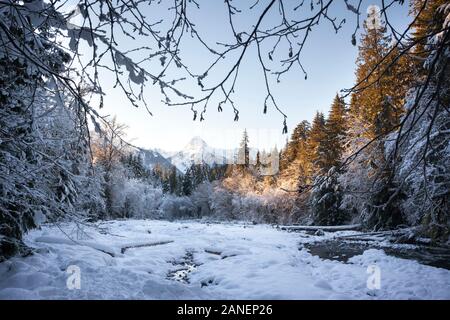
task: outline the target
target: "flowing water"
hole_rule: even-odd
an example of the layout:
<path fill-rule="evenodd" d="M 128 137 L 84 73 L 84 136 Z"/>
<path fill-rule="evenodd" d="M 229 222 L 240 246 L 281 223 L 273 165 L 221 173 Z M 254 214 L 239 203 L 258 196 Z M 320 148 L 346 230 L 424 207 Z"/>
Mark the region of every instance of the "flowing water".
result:
<path fill-rule="evenodd" d="M 415 260 L 422 264 L 443 268 L 450 270 L 450 249 L 436 247 L 418 246 L 381 246 L 375 243 L 339 240 L 328 240 L 326 241 L 304 244 L 304 246 L 310 253 L 323 259 L 334 260 L 341 261 L 347 263 L 350 258 L 357 255 L 361 255 L 365 251 L 369 249 L 381 249 L 388 255 L 406 259 Z"/>

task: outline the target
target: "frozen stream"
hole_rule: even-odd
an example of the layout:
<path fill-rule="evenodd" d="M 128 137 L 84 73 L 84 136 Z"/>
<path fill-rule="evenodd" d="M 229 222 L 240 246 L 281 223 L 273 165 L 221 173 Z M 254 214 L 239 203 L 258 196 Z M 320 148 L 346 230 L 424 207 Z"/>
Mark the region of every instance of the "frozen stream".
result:
<path fill-rule="evenodd" d="M 343 253 L 333 246 L 333 237 L 358 233 L 354 231 L 340 231 L 319 236 L 278 230 L 268 225 L 226 224 L 211 224 L 196 222 L 175 222 L 144 220 L 129 220 L 104 222 L 80 229 L 73 224 L 54 226 L 47 225 L 26 235 L 26 243 L 35 249 L 35 254 L 28 257 L 16 257 L 0 264 L 0 299 L 346 299 L 450 299 L 450 271 L 392 255 L 388 244 L 381 244 L 375 248 L 364 247 L 352 252 L 344 259 L 338 257 Z M 366 286 L 374 268 L 379 271 L 380 289 Z"/>

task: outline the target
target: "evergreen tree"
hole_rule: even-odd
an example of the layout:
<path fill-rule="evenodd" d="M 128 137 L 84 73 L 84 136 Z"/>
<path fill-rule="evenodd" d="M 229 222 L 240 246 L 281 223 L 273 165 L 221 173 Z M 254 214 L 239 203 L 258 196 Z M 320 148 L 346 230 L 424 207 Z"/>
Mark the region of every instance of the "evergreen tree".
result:
<path fill-rule="evenodd" d="M 324 167 L 324 171 L 326 172 L 334 166 L 338 166 L 341 160 L 343 152 L 345 135 L 347 128 L 347 124 L 345 103 L 337 94 L 335 97 L 328 116 L 325 127 L 325 139 L 323 144 L 326 144 Z"/>
<path fill-rule="evenodd" d="M 223 177 L 224 179 L 225 174 L 227 171 L 228 165 L 226 164 L 218 165 L 220 164 L 215 164 L 210 168 L 209 173 L 209 179 L 207 180 L 212 181 L 221 180 Z"/>
<path fill-rule="evenodd" d="M 205 175 L 204 168 L 205 164 L 206 163 L 202 162 L 198 164 L 193 163 L 190 168 L 190 169 L 192 176 L 192 183 L 194 188 L 200 184 L 205 180 Z"/>
<path fill-rule="evenodd" d="M 424 62 L 428 57 L 431 51 L 427 46 L 432 36 L 440 32 L 443 28 L 443 22 L 445 19 L 445 13 L 443 9 L 444 4 L 448 4 L 448 0 L 411 0 L 410 2 L 411 12 L 417 17 L 413 23 L 413 40 L 415 44 L 413 50 L 414 52 L 413 57 L 415 64 L 415 69 L 418 75 L 426 75 L 427 71 L 424 67 Z M 443 8 L 440 10 L 437 8 Z"/>
<path fill-rule="evenodd" d="M 398 56 L 399 48 L 391 48 L 391 38 L 387 31 L 386 27 L 382 25 L 369 28 L 365 22 L 365 32 L 362 36 L 356 70 L 357 85 L 352 97 L 349 113 L 350 122 L 361 127 L 356 131 L 354 127 L 349 131 L 348 138 L 352 144 L 365 149 L 361 150 L 353 149 L 350 153 L 358 152 L 358 158 L 353 160 L 359 164 L 348 168 L 347 177 L 353 176 L 360 181 L 352 181 L 348 185 L 363 186 L 369 188 L 352 197 L 357 198 L 354 202 L 370 227 L 382 228 L 387 227 L 392 227 L 402 222 L 401 213 L 391 205 L 400 201 L 401 194 L 393 191 L 396 187 L 392 177 L 391 165 L 387 160 L 385 154 L 385 142 L 387 135 L 395 130 L 403 113 L 403 107 L 406 92 L 411 84 L 411 70 L 410 61 L 404 56 Z M 351 173 L 351 168 L 357 168 L 359 172 Z M 390 203 L 384 203 L 388 198 Z"/>
<path fill-rule="evenodd" d="M 311 207 L 314 224 L 319 225 L 339 225 L 345 223 L 348 218 L 347 217 L 345 211 L 341 209 L 342 191 L 338 182 L 336 172 L 334 171 L 326 176 L 319 176 L 317 177 L 310 197 Z"/>
<path fill-rule="evenodd" d="M 259 169 L 261 165 L 260 155 L 260 151 L 258 149 L 256 156 L 256 161 L 255 165 L 257 169 Z M 281 150 L 280 153 L 281 155 Z"/>
<path fill-rule="evenodd" d="M 168 179 L 169 192 L 173 194 L 176 194 L 178 190 L 179 186 L 178 185 L 178 175 L 177 170 L 175 166 L 173 166 L 170 172 Z"/>
<path fill-rule="evenodd" d="M 249 139 L 248 134 L 246 128 L 243 133 L 243 136 L 241 141 L 240 148 L 238 154 L 238 164 L 242 165 L 244 168 L 248 168 L 250 163 L 250 158 Z"/>
<path fill-rule="evenodd" d="M 323 113 L 317 112 L 313 120 L 312 125 L 309 136 L 308 143 L 308 148 L 310 152 L 311 161 L 314 167 L 317 169 L 317 173 L 323 172 L 325 168 L 326 158 L 326 151 L 327 153 L 325 142 L 326 135 L 325 120 Z"/>
<path fill-rule="evenodd" d="M 281 187 L 292 190 L 297 188 L 302 189 L 313 182 L 311 181 L 312 171 L 312 159 L 310 150 L 309 141 L 311 126 L 308 121 L 303 121 L 298 124 L 294 130 L 290 140 L 287 145 L 280 159 L 280 183 Z M 288 162 L 284 166 L 283 162 Z"/>
<path fill-rule="evenodd" d="M 192 180 L 191 171 L 189 168 L 184 175 L 183 178 L 182 184 L 182 188 L 183 194 L 188 196 L 191 195 L 191 194 L 193 190 Z"/>
<path fill-rule="evenodd" d="M 171 190 L 170 189 L 169 179 L 166 177 L 167 178 L 163 178 L 162 183 L 162 189 L 163 193 L 170 193 Z"/>
<path fill-rule="evenodd" d="M 366 23 L 364 23 L 365 28 L 365 32 L 362 37 L 357 60 L 356 82 L 359 83 L 353 96 L 350 111 L 360 118 L 365 124 L 365 134 L 370 140 L 376 137 L 375 123 L 382 109 L 386 105 L 384 100 L 387 94 L 386 82 L 381 78 L 382 66 L 375 68 L 383 59 L 387 55 L 389 48 L 390 38 L 386 32 L 386 28 L 382 26 L 373 28 L 368 28 Z"/>
<path fill-rule="evenodd" d="M 295 128 L 287 145 L 284 157 L 285 157 L 287 162 L 290 163 L 294 161 L 297 158 L 298 154 L 302 148 L 305 148 L 305 144 L 304 144 L 308 137 L 310 129 L 310 125 L 308 121 L 304 120 L 298 124 Z"/>
<path fill-rule="evenodd" d="M 150 170 L 145 167 L 143 160 L 140 154 L 134 154 L 133 152 L 129 152 L 121 157 L 121 162 L 125 165 L 128 170 L 129 168 L 130 177 L 128 178 L 134 178 L 142 180 L 146 180 L 150 183 L 151 174 Z"/>
<path fill-rule="evenodd" d="M 369 28 L 365 22 L 365 32 L 362 36 L 361 43 L 357 60 L 356 80 L 357 84 L 353 93 L 349 112 L 364 124 L 364 136 L 369 139 L 373 139 L 392 132 L 398 124 L 400 117 L 403 112 L 403 106 L 406 93 L 412 81 L 411 64 L 406 55 L 399 56 L 399 49 L 391 47 L 391 37 L 387 32 L 387 28 L 383 25 Z"/>

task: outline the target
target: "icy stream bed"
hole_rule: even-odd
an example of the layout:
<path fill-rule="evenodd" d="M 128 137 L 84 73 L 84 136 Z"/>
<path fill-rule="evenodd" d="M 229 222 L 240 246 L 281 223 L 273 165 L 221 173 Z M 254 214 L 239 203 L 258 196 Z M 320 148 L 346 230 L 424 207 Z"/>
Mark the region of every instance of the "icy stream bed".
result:
<path fill-rule="evenodd" d="M 411 258 L 407 259 L 392 254 L 393 247 L 384 244 L 367 246 L 351 251 L 344 260 L 339 247 L 333 247 L 334 237 L 357 234 L 353 231 L 326 232 L 320 236 L 278 230 L 269 225 L 227 224 L 213 224 L 189 221 L 179 222 L 144 220 L 129 220 L 104 222 L 80 228 L 73 224 L 54 226 L 46 225 L 27 234 L 25 242 L 34 249 L 34 254 L 27 257 L 15 257 L 0 264 L 0 299 L 450 299 L 450 270 L 424 264 Z M 374 276 L 379 276 L 379 288 L 370 287 Z"/>

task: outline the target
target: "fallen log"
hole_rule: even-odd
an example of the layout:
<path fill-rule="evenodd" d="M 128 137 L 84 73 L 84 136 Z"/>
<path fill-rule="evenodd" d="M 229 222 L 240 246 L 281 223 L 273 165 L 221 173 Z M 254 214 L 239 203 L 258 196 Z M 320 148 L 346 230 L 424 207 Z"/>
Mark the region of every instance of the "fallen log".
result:
<path fill-rule="evenodd" d="M 233 257 L 239 255 L 235 252 L 224 252 L 212 249 L 205 249 L 205 252 L 211 254 L 216 255 L 221 257 L 221 259 L 225 259 L 231 257 Z"/>
<path fill-rule="evenodd" d="M 116 257 L 116 250 L 112 247 L 94 242 L 90 241 L 80 240 L 75 240 L 68 237 L 64 238 L 49 236 L 42 236 L 35 239 L 36 242 L 39 242 L 53 244 L 76 245 L 88 247 L 92 249 L 97 250 L 104 253 L 109 255 L 112 257 Z"/>
<path fill-rule="evenodd" d="M 209 249 L 205 249 L 205 252 L 211 254 L 220 256 L 222 253 L 222 252 L 214 250 Z"/>
<path fill-rule="evenodd" d="M 373 237 L 379 237 L 381 236 L 392 235 L 385 232 L 369 232 L 367 233 L 363 233 L 351 235 L 347 235 L 341 236 L 336 237 L 336 239 L 344 239 L 349 240 L 359 238 L 363 238 L 372 236 Z"/>
<path fill-rule="evenodd" d="M 133 245 L 125 246 L 121 248 L 121 253 L 124 254 L 128 249 L 135 248 L 148 247 L 162 245 L 174 242 L 173 240 L 169 240 L 167 241 L 163 241 L 148 243 Z"/>
<path fill-rule="evenodd" d="M 278 227 L 282 230 L 289 231 L 316 231 L 318 230 L 331 232 L 342 231 L 360 230 L 361 226 L 360 224 L 356 224 L 352 225 L 330 226 L 302 226 L 298 225 L 282 226 Z"/>

